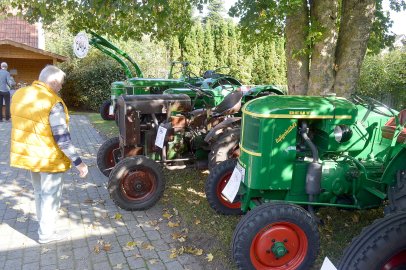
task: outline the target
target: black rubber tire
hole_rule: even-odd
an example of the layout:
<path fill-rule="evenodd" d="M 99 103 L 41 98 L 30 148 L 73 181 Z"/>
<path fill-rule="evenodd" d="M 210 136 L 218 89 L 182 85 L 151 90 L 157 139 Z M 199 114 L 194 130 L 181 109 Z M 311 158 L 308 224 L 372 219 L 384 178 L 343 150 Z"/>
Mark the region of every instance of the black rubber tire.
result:
<path fill-rule="evenodd" d="M 107 100 L 103 102 L 103 103 L 100 107 L 100 114 L 102 119 L 105 120 L 114 120 L 115 118 L 114 113 L 113 115 L 109 115 L 109 108 L 111 104 L 111 100 Z"/>
<path fill-rule="evenodd" d="M 237 163 L 237 159 L 230 159 L 225 161 L 224 161 L 219 164 L 213 168 L 208 177 L 205 184 L 205 191 L 206 197 L 211 208 L 215 210 L 217 213 L 225 215 L 239 215 L 243 214 L 240 208 L 236 208 L 228 207 L 224 200 L 220 196 L 218 191 L 219 185 L 223 184 L 219 182 L 223 182 L 226 175 L 230 176 L 234 169 Z M 240 201 L 240 196 L 239 198 L 238 194 L 234 202 L 235 203 Z"/>
<path fill-rule="evenodd" d="M 107 178 L 112 170 L 110 169 L 116 165 L 112 154 L 115 149 L 119 148 L 119 137 L 114 137 L 105 141 L 100 147 L 97 153 L 97 165 L 102 174 L 104 174 Z"/>
<path fill-rule="evenodd" d="M 389 204 L 385 209 L 385 213 L 388 214 L 400 211 L 406 211 L 406 170 L 398 170 L 396 173 L 396 180 L 393 186 L 388 187 L 388 198 Z"/>
<path fill-rule="evenodd" d="M 211 170 L 217 165 L 223 161 L 227 160 L 231 158 L 237 158 L 232 155 L 234 150 L 237 148 L 240 140 L 240 127 L 227 130 L 221 135 L 219 137 L 215 143 L 211 146 L 211 150 L 208 156 L 209 164 L 208 162 L 209 170 Z"/>
<path fill-rule="evenodd" d="M 155 205 L 163 195 L 165 188 L 165 179 L 159 164 L 152 160 L 144 156 L 135 156 L 126 158 L 119 162 L 109 175 L 108 190 L 111 198 L 117 206 L 123 209 L 131 211 L 148 209 Z M 133 183 L 126 185 L 130 180 L 134 179 L 134 181 L 141 181 L 147 179 L 146 177 L 141 178 L 135 174 L 149 174 L 151 178 L 151 184 L 155 186 L 149 189 L 147 193 L 140 198 L 130 197 L 134 195 L 129 193 L 141 192 L 134 189 L 138 183 Z"/>
<path fill-rule="evenodd" d="M 309 213 L 299 206 L 292 204 L 281 202 L 273 202 L 263 204 L 255 208 L 242 218 L 234 231 L 232 243 L 232 250 L 234 261 L 239 269 L 248 270 L 255 269 L 254 265 L 251 259 L 250 253 L 251 247 L 256 236 L 260 233 L 266 231 L 265 229 L 271 229 L 270 225 L 274 223 L 288 223 L 298 227 L 304 233 L 301 237 L 306 237 L 307 241 L 307 246 L 306 253 L 301 263 L 293 268 L 283 268 L 287 270 L 294 269 L 309 269 L 316 259 L 320 245 L 320 241 L 318 229 L 316 222 Z M 281 268 L 268 267 L 265 269 L 279 269 Z M 272 243 L 270 239 L 269 247 Z"/>
<path fill-rule="evenodd" d="M 361 234 L 353 239 L 350 245 L 345 249 L 343 257 L 341 259 L 338 269 L 343 270 L 351 269 L 352 270 L 375 270 L 388 269 L 397 270 L 406 269 L 406 256 L 400 256 L 404 259 L 402 264 L 391 268 L 384 268 L 385 264 L 396 255 L 398 255 L 402 251 L 406 252 L 406 212 L 399 212 L 388 215 L 381 219 L 376 220 L 375 222 L 362 230 Z"/>

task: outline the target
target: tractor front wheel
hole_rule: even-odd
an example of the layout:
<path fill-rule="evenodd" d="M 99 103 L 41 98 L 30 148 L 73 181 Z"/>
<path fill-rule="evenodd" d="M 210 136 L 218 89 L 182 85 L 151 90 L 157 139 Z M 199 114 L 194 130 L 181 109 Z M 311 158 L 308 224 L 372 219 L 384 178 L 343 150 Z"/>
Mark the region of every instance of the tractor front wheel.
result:
<path fill-rule="evenodd" d="M 162 196 L 165 188 L 165 180 L 160 166 L 154 161 L 144 156 L 136 156 L 126 158 L 119 162 L 112 171 L 109 177 L 108 190 L 112 199 L 120 208 L 131 211 L 136 210 L 144 210 L 150 208 L 155 205 Z"/>
<path fill-rule="evenodd" d="M 103 103 L 100 107 L 100 114 L 102 119 L 105 120 L 114 120 L 115 118 L 114 114 L 112 115 L 109 114 L 110 104 L 111 106 L 111 100 L 107 100 L 103 102 Z"/>
<path fill-rule="evenodd" d="M 237 163 L 237 159 L 232 159 L 222 162 L 214 167 L 210 173 L 205 185 L 205 191 L 208 202 L 211 207 L 217 212 L 224 215 L 238 215 L 242 214 L 241 207 L 240 197 L 238 195 L 233 202 L 229 202 L 221 193 L 227 184 Z"/>
<path fill-rule="evenodd" d="M 343 270 L 349 269 L 366 270 L 393 270 L 406 269 L 406 212 L 400 212 L 396 213 L 390 214 L 376 221 L 371 225 L 363 229 L 362 233 L 358 237 L 354 238 L 351 244 L 345 251 L 339 265 L 338 269 Z"/>
<path fill-rule="evenodd" d="M 282 202 L 278 203 L 265 203 L 255 208 L 242 218 L 235 229 L 232 242 L 233 257 L 239 269 L 274 270 L 280 270 L 309 269 L 315 260 L 318 252 L 320 243 L 318 230 L 316 222 L 309 213 L 299 206 Z"/>
<path fill-rule="evenodd" d="M 116 164 L 113 153 L 114 150 L 119 148 L 119 138 L 117 137 L 113 137 L 104 142 L 100 147 L 97 153 L 97 165 L 99 169 L 104 175 L 108 177 L 112 169 Z"/>

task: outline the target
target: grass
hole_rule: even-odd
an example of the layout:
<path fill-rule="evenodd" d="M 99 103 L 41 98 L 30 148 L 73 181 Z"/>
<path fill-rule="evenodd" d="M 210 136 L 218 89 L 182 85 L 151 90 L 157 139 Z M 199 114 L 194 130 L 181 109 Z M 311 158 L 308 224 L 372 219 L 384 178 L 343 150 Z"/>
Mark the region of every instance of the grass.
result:
<path fill-rule="evenodd" d="M 210 207 L 205 198 L 204 189 L 208 172 L 190 169 L 172 171 L 166 170 L 164 172 L 167 183 L 166 191 L 161 202 L 166 208 L 171 209 L 175 208 L 182 219 L 183 226 L 189 228 L 188 238 L 196 247 L 204 249 L 205 253 L 212 253 L 215 258 L 208 269 L 236 269 L 235 265 L 232 263 L 230 246 L 234 229 L 241 217 L 237 216 L 224 216 L 216 214 Z M 320 238 L 321 243 L 320 248 L 319 255 L 312 269 L 320 269 L 323 261 L 326 256 L 337 266 L 340 258 L 346 246 L 351 242 L 352 238 L 358 235 L 364 227 L 372 223 L 374 220 L 383 216 L 383 208 L 368 210 L 345 210 L 329 207 L 320 208 L 317 214 L 324 224 L 319 226 Z M 108 137 L 112 137 L 117 136 L 118 131 L 114 121 L 103 121 L 97 113 L 85 113 L 94 126 Z"/>

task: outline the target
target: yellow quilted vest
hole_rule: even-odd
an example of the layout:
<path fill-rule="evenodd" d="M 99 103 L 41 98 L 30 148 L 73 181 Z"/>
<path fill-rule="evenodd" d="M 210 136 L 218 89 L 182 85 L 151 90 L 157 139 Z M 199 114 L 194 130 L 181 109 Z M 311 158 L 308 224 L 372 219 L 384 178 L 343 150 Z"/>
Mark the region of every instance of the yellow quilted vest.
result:
<path fill-rule="evenodd" d="M 69 117 L 66 105 L 56 93 L 44 83 L 35 80 L 32 85 L 20 89 L 13 95 L 11 105 L 12 124 L 11 137 L 10 162 L 10 166 L 26 169 L 35 172 L 51 172 L 49 173 L 64 172 L 70 168 L 70 161 L 66 155 L 61 151 L 54 139 L 49 121 L 49 115 L 52 108 L 56 103 L 61 102 L 64 107 L 67 122 L 69 125 Z"/>

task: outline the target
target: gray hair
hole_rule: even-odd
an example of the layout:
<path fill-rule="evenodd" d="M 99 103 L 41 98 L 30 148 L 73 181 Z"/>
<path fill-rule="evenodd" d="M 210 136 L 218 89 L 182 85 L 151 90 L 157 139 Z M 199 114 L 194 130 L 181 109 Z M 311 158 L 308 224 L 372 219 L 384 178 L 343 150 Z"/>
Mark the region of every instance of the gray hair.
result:
<path fill-rule="evenodd" d="M 7 69 L 8 68 L 8 64 L 6 62 L 2 62 L 0 66 L 1 66 L 2 69 Z"/>
<path fill-rule="evenodd" d="M 48 84 L 53 82 L 56 81 L 59 83 L 63 83 L 64 79 L 66 75 L 62 70 L 57 67 L 53 65 L 47 65 L 40 73 L 39 77 L 39 81 L 43 82 Z"/>

